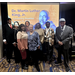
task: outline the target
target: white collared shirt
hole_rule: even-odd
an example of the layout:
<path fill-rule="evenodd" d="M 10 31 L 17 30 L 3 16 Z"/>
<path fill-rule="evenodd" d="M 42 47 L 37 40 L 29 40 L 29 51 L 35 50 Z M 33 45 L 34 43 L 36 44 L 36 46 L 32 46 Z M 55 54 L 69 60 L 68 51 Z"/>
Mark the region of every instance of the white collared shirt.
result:
<path fill-rule="evenodd" d="M 8 24 L 10 28 L 10 25 L 13 26 L 11 25 L 13 24 Z"/>
<path fill-rule="evenodd" d="M 62 31 L 63 29 L 64 32 L 66 25 L 64 25 L 63 28 L 62 30 L 62 26 L 61 27 Z"/>
<path fill-rule="evenodd" d="M 50 28 L 46 28 L 46 35 L 48 33 L 49 29 Z"/>
<path fill-rule="evenodd" d="M 65 31 L 66 24 L 65 26 L 64 24 L 63 28 L 63 30 L 61 25 L 61 29 L 62 31 L 61 34 L 62 36 L 64 29 Z"/>

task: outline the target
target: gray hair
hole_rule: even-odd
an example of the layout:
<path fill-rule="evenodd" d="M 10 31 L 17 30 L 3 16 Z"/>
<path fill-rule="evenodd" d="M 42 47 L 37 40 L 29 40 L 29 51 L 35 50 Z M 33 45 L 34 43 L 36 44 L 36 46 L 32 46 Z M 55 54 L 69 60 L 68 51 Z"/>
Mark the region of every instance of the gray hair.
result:
<path fill-rule="evenodd" d="M 34 25 L 30 24 L 29 27 Z"/>

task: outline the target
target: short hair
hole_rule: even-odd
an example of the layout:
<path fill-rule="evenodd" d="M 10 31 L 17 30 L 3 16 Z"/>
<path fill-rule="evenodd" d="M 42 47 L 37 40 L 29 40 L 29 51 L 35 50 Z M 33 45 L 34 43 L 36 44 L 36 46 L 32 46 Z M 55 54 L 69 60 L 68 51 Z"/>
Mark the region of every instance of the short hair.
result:
<path fill-rule="evenodd" d="M 30 24 L 29 27 L 34 25 Z"/>
<path fill-rule="evenodd" d="M 15 26 L 15 23 L 18 23 L 19 26 L 19 22 L 17 21 L 15 21 L 14 24 Z"/>
<path fill-rule="evenodd" d="M 10 19 L 11 21 L 11 18 L 8 18 L 7 20 L 7 24 Z"/>
<path fill-rule="evenodd" d="M 25 25 L 26 27 L 26 22 L 28 22 L 30 26 L 30 22 L 29 21 L 25 21 Z"/>
<path fill-rule="evenodd" d="M 40 25 L 39 28 L 41 28 L 41 25 L 40 23 L 36 23 L 35 25 L 35 29 L 37 29 L 37 24 L 39 24 Z"/>
<path fill-rule="evenodd" d="M 11 18 L 8 18 L 7 21 L 11 20 Z"/>
<path fill-rule="evenodd" d="M 50 25 L 50 22 L 48 20 L 45 24 L 49 23 Z"/>
<path fill-rule="evenodd" d="M 19 31 L 22 31 L 21 27 L 25 27 L 25 25 L 24 24 L 20 24 L 19 27 Z M 25 30 L 26 32 L 26 29 Z"/>

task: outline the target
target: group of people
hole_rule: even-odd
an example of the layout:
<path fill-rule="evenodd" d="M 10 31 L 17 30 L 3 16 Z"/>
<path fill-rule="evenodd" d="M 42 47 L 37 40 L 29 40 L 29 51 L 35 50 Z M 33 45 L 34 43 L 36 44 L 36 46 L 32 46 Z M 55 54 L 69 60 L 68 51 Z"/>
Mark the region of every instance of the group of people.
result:
<path fill-rule="evenodd" d="M 11 18 L 8 18 L 7 23 L 7 24 L 3 26 L 3 42 L 6 46 L 6 51 L 7 53 L 6 54 L 7 60 L 10 64 L 10 60 L 12 57 L 12 53 L 14 50 L 15 62 L 17 65 L 20 61 L 21 63 L 22 69 L 28 69 L 28 65 L 34 65 L 36 67 L 37 71 L 40 71 L 39 64 L 38 60 L 39 61 L 41 62 L 43 61 L 47 61 L 45 62 L 50 63 L 52 61 L 53 53 L 54 43 L 56 40 L 56 44 L 58 48 L 58 59 L 57 63 L 62 63 L 61 59 L 61 55 L 63 52 L 64 60 L 64 64 L 66 68 L 66 71 L 69 71 L 68 61 L 69 61 L 68 55 L 69 47 L 69 41 L 72 39 L 73 35 L 73 29 L 70 27 L 64 24 L 66 23 L 66 22 L 64 18 L 62 18 L 59 20 L 60 24 L 59 27 L 56 28 L 56 32 L 55 34 L 53 28 L 50 28 L 50 22 L 48 21 L 45 23 L 46 27 L 47 28 L 43 30 L 41 27 L 41 24 L 40 23 L 36 23 L 35 25 L 35 29 L 33 31 L 33 25 L 29 23 L 31 22 L 27 21 L 26 20 L 25 24 L 20 24 L 20 26 L 18 21 L 16 21 L 14 22 L 14 26 L 12 26 L 11 22 Z M 46 60 L 43 59 L 47 58 L 46 59 Z"/>

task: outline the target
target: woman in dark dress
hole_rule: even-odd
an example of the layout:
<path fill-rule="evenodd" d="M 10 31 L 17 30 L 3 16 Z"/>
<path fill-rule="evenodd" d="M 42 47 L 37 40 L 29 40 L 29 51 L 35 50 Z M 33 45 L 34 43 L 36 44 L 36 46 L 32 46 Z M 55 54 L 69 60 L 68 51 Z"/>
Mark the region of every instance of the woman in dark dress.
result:
<path fill-rule="evenodd" d="M 15 62 L 16 64 L 20 63 L 21 59 L 21 55 L 19 49 L 18 51 L 17 42 L 17 35 L 19 24 L 19 22 L 15 21 L 14 24 L 13 28 L 14 30 L 14 41 L 15 41 L 13 45 L 14 45 L 14 50 Z"/>
<path fill-rule="evenodd" d="M 44 36 L 44 31 L 41 27 L 41 24 L 40 23 L 36 23 L 35 26 L 35 30 L 33 31 L 35 31 L 39 34 L 40 42 L 40 49 L 38 49 L 38 51 L 39 57 L 38 55 L 40 62 L 40 67 L 42 72 L 43 70 L 43 59 L 44 61 L 43 56 L 43 48 Z"/>

